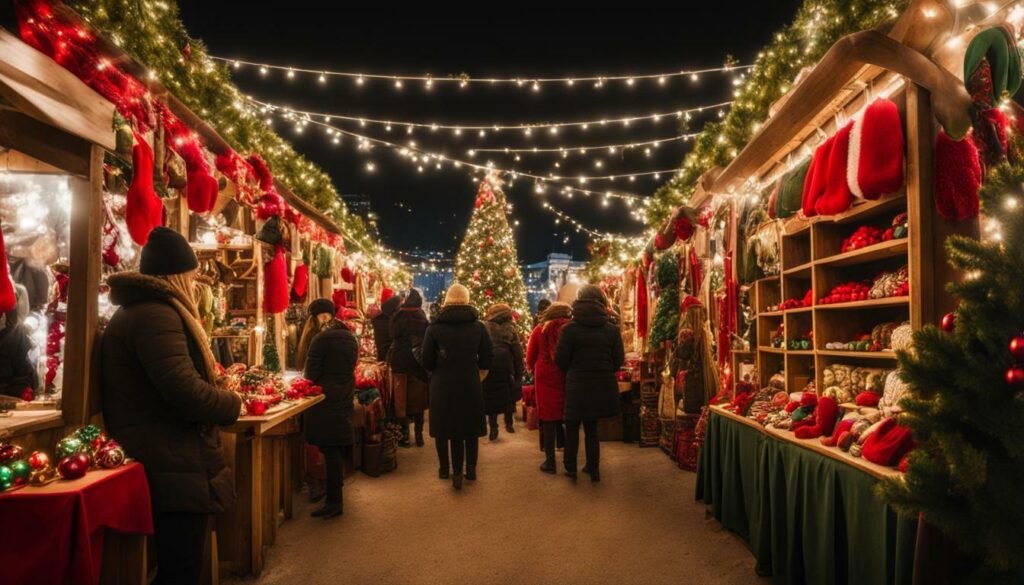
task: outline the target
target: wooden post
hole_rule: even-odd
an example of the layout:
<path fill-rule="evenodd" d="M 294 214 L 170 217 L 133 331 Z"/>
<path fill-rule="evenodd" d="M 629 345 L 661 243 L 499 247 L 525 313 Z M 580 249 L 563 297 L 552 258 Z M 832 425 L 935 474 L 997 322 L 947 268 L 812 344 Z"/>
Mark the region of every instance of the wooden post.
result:
<path fill-rule="evenodd" d="M 86 178 L 71 178 L 71 188 L 73 197 L 70 242 L 70 276 L 65 346 L 62 409 L 66 423 L 70 425 L 87 424 L 89 397 L 92 376 L 93 351 L 98 331 L 98 303 L 103 212 L 103 148 L 92 146 L 88 149 L 89 173 Z"/>

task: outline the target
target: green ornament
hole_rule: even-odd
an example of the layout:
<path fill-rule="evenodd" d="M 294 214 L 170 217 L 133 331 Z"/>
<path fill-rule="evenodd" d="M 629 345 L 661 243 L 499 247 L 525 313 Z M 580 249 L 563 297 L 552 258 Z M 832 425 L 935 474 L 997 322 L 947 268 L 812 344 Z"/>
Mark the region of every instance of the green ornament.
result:
<path fill-rule="evenodd" d="M 87 445 L 79 438 L 74 436 L 70 436 L 63 439 L 57 444 L 56 451 L 59 459 L 85 451 Z"/>
<path fill-rule="evenodd" d="M 803 350 L 807 350 L 810 348 L 810 344 L 809 340 L 804 340 L 800 342 L 800 345 Z"/>
<path fill-rule="evenodd" d="M 21 479 L 27 481 L 31 474 L 32 469 L 26 460 L 19 460 L 9 465 L 15 479 Z"/>
<path fill-rule="evenodd" d="M 14 474 L 11 468 L 7 466 L 0 466 L 0 488 L 5 489 L 9 488 L 14 478 Z"/>
<path fill-rule="evenodd" d="M 100 435 L 103 431 L 96 425 L 88 425 L 78 430 L 74 435 L 84 443 L 90 443 Z"/>

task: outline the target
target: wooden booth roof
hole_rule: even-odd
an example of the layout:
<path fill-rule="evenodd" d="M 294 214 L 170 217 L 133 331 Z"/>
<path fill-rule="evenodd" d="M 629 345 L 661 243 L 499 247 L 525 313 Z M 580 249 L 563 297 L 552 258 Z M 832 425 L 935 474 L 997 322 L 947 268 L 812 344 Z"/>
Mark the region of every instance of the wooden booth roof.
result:
<path fill-rule="evenodd" d="M 28 116 L 109 150 L 115 149 L 115 134 L 113 130 L 114 105 L 87 86 L 74 75 L 47 56 L 26 44 L 7 30 L 0 28 L 0 100 L 0 108 L 8 106 Z"/>

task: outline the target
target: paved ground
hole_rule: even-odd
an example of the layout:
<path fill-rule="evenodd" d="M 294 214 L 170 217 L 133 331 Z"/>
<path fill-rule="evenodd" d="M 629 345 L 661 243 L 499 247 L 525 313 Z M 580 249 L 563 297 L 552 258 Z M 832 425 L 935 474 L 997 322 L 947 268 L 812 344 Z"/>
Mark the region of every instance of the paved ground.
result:
<path fill-rule="evenodd" d="M 282 526 L 261 579 L 231 582 L 290 585 L 351 584 L 556 584 L 677 585 L 767 583 L 754 576 L 754 559 L 742 541 L 705 516 L 704 506 L 694 501 L 694 474 L 679 470 L 661 451 L 619 443 L 602 443 L 602 483 L 593 485 L 584 474 L 575 485 L 567 477 L 545 475 L 536 470 L 542 459 L 537 447 L 537 434 L 517 423 L 518 432 L 481 445 L 479 480 L 457 492 L 437 477 L 436 456 L 432 445 L 400 451 L 399 470 L 376 479 L 357 473 L 345 486 L 345 515 L 328 521 L 310 518 L 305 496 L 297 496 L 296 518 Z"/>

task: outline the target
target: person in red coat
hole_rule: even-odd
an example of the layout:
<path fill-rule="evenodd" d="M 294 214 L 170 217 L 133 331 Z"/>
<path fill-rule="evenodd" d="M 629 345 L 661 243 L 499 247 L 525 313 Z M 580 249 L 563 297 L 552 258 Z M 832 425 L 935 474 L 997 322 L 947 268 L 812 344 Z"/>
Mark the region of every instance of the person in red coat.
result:
<path fill-rule="evenodd" d="M 551 474 L 556 474 L 555 452 L 557 435 L 564 434 L 563 424 L 565 400 L 565 375 L 555 362 L 555 353 L 562 327 L 571 320 L 571 310 L 569 304 L 557 302 L 550 305 L 539 317 L 539 323 L 532 332 L 527 347 L 527 367 L 535 376 L 536 401 L 541 428 L 541 438 L 546 461 L 540 466 L 541 471 Z"/>

